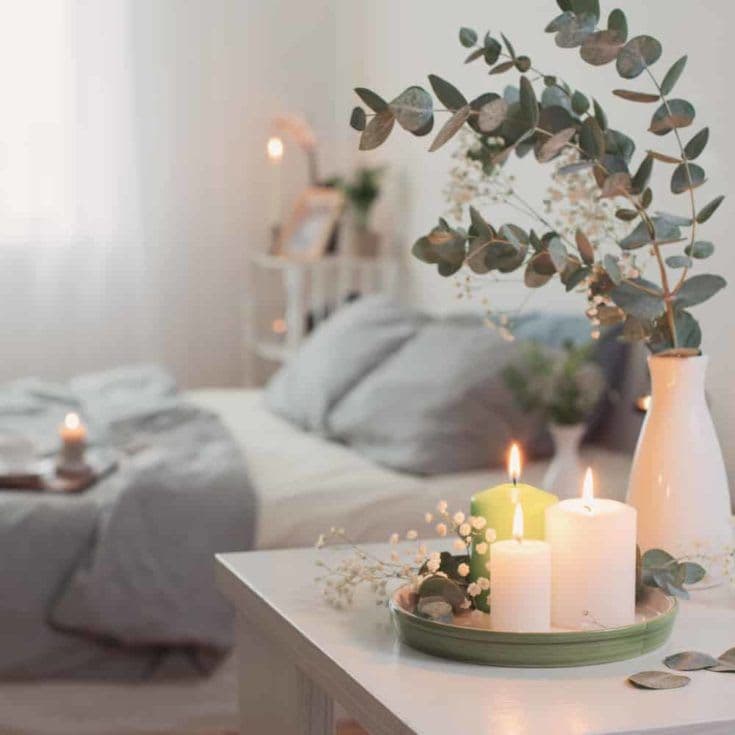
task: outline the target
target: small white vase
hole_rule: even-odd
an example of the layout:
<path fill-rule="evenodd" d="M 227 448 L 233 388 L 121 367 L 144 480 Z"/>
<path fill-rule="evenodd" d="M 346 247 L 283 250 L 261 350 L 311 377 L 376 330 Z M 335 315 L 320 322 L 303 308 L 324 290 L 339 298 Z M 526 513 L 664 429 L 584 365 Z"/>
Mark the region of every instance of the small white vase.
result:
<path fill-rule="evenodd" d="M 555 453 L 553 459 L 546 472 L 542 486 L 562 499 L 580 496 L 584 471 L 579 454 L 579 445 L 587 428 L 585 424 L 566 425 L 550 424 L 550 431 L 555 447 Z"/>
<path fill-rule="evenodd" d="M 642 550 L 661 548 L 678 557 L 683 556 L 703 559 L 712 576 L 717 578 L 719 562 L 732 544 L 731 508 L 728 482 L 723 458 L 705 396 L 705 375 L 708 359 L 704 356 L 682 357 L 651 356 L 648 360 L 652 383 L 652 398 L 638 441 L 631 471 L 627 501 L 638 510 L 638 540 Z"/>

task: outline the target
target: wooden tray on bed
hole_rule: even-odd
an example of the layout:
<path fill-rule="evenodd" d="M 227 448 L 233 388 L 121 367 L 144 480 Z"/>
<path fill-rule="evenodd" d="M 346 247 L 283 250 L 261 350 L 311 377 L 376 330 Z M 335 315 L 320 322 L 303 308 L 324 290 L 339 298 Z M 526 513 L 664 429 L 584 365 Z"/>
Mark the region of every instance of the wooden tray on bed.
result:
<path fill-rule="evenodd" d="M 6 473 L 0 472 L 0 491 L 18 491 L 68 493 L 74 494 L 87 490 L 100 480 L 115 471 L 118 466 L 118 457 L 110 451 L 90 451 L 86 459 L 90 470 L 84 474 L 69 476 L 56 474 L 56 457 L 48 457 L 40 459 L 25 473 Z"/>

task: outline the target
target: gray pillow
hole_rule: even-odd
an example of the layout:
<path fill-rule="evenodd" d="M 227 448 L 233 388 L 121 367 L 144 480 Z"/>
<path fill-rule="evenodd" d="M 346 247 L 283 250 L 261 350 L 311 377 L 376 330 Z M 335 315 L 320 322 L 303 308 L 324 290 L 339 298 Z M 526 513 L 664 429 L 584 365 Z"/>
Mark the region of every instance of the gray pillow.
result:
<path fill-rule="evenodd" d="M 510 439 L 528 443 L 540 429 L 538 418 L 519 411 L 504 383 L 501 371 L 518 354 L 516 345 L 505 341 L 476 318 L 450 318 L 425 325 L 420 333 L 376 369 L 339 402 L 329 415 L 329 430 L 332 437 L 344 442 L 375 461 L 395 469 L 420 474 L 436 474 L 463 471 L 502 464 Z"/>
<path fill-rule="evenodd" d="M 272 411 L 306 430 L 325 432 L 327 414 L 336 403 L 377 366 L 414 336 L 426 317 L 386 296 L 381 295 L 361 298 L 337 311 L 331 318 L 321 324 L 286 365 L 280 369 L 267 386 L 265 395 L 267 404 Z"/>

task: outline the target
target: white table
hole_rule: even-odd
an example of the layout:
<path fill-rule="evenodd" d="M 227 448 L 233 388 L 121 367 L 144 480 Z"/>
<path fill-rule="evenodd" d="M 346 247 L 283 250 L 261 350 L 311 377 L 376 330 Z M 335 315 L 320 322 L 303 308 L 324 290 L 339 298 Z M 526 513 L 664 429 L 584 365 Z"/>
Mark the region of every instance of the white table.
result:
<path fill-rule="evenodd" d="M 220 588 L 236 607 L 241 733 L 249 735 L 322 735 L 333 732 L 333 701 L 337 701 L 373 735 L 455 735 L 596 735 L 626 733 L 733 735 L 735 731 L 735 674 L 691 672 L 691 684 L 679 690 L 651 691 L 636 690 L 624 682 L 627 676 L 640 670 L 663 669 L 663 656 L 686 650 L 700 650 L 716 655 L 735 645 L 735 592 L 730 586 L 694 593 L 692 600 L 682 604 L 671 640 L 656 652 L 624 662 L 570 669 L 517 669 L 485 667 L 442 660 L 413 650 L 397 642 L 386 609 L 376 607 L 367 593 L 348 611 L 335 611 L 322 601 L 318 585 L 313 581 L 318 572 L 314 562 L 324 551 L 309 549 L 224 554 L 218 557 L 217 570 Z"/>

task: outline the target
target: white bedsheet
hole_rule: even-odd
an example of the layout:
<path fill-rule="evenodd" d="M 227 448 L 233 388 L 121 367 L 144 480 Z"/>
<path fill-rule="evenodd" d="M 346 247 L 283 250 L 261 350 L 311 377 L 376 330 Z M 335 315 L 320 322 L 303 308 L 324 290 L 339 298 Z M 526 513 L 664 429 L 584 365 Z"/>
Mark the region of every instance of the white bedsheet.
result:
<path fill-rule="evenodd" d="M 187 393 L 190 400 L 219 414 L 242 448 L 257 495 L 258 511 L 256 538 L 258 549 L 312 545 L 320 533 L 332 526 L 342 527 L 356 540 L 385 540 L 391 532 L 415 528 L 423 535 L 432 535 L 423 522 L 424 512 L 433 510 L 439 499 L 446 499 L 452 508 L 467 509 L 471 493 L 506 480 L 503 468 L 425 478 L 402 474 L 375 464 L 346 447 L 303 431 L 268 411 L 260 390 L 208 389 Z M 585 453 L 597 473 L 599 495 L 621 499 L 624 495 L 630 461 L 629 455 L 594 449 Z M 536 462 L 524 469 L 524 480 L 540 485 L 546 462 Z"/>

